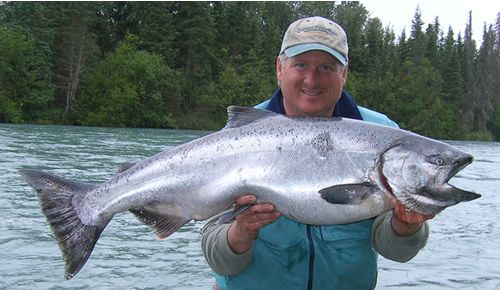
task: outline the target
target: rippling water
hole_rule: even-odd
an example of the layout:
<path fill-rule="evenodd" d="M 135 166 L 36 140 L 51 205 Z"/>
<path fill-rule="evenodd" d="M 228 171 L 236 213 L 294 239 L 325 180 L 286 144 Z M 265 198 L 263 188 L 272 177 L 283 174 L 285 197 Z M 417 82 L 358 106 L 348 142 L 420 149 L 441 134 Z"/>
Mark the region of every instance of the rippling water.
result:
<path fill-rule="evenodd" d="M 63 280 L 64 264 L 58 247 L 41 212 L 35 192 L 22 181 L 15 170 L 24 167 L 46 170 L 70 179 L 99 183 L 113 176 L 121 163 L 139 161 L 154 154 L 202 135 L 207 132 L 169 130 L 92 128 L 86 127 L 11 125 L 0 125 L 0 289 L 128 289 L 132 288 L 169 289 L 210 289 L 213 282 L 209 268 L 201 254 L 200 245 L 200 234 L 203 223 L 190 223 L 166 240 L 158 240 L 149 228 L 141 224 L 129 213 L 118 214 L 110 223 L 101 236 L 90 258 L 78 276 L 69 281 Z M 481 193 L 483 198 L 447 209 L 431 221 L 431 236 L 425 249 L 409 263 L 401 264 L 380 258 L 378 289 L 500 289 L 500 231 L 498 223 L 500 219 L 500 143 L 464 142 L 451 142 L 457 147 L 475 156 L 475 162 L 460 173 L 452 182 L 459 187 Z"/>

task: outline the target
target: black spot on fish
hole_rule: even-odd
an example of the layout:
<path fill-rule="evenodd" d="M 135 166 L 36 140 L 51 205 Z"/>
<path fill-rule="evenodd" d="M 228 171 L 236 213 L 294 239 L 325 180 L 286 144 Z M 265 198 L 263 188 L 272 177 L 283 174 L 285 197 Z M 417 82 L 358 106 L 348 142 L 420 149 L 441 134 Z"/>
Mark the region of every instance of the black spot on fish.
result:
<path fill-rule="evenodd" d="M 313 138 L 310 142 L 310 144 L 320 157 L 326 157 L 329 151 L 331 151 L 334 149 L 334 145 L 330 135 L 329 132 L 322 132 Z"/>

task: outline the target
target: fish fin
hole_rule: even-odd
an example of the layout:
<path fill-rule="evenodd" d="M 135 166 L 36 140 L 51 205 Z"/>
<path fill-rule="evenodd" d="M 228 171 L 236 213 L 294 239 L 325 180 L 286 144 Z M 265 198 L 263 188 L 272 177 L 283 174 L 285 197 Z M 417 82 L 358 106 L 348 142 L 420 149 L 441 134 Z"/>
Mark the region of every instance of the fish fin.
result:
<path fill-rule="evenodd" d="M 93 185 L 66 180 L 48 173 L 35 170 L 24 169 L 19 171 L 25 181 L 37 191 L 42 210 L 58 242 L 65 261 L 65 278 L 69 280 L 79 272 L 89 258 L 96 243 L 100 235 L 110 220 L 99 226 L 86 226 L 80 219 L 72 201 L 75 195 L 82 195 L 96 187 Z"/>
<path fill-rule="evenodd" d="M 376 186 L 367 182 L 363 183 L 353 184 L 345 184 L 337 185 L 330 187 L 322 189 L 319 192 L 322 198 L 328 202 L 334 204 L 345 204 L 354 205 L 359 204 L 379 189 Z"/>
<path fill-rule="evenodd" d="M 143 208 L 141 209 L 131 209 L 130 212 L 134 214 L 140 221 L 154 229 L 160 239 L 165 239 L 191 220 L 190 218 L 176 216 L 165 214 L 160 214 Z"/>
<path fill-rule="evenodd" d="M 136 165 L 136 163 L 130 162 L 125 162 L 121 164 L 120 165 L 117 172 L 120 173 L 121 173 L 128 170 L 129 169 L 135 165 Z"/>
<path fill-rule="evenodd" d="M 227 108 L 228 116 L 228 120 L 226 125 L 224 129 L 232 128 L 236 128 L 247 125 L 256 121 L 280 115 L 271 111 L 249 107 L 239 106 L 230 106 Z"/>
<path fill-rule="evenodd" d="M 231 222 L 233 220 L 240 214 L 254 205 L 255 204 L 247 204 L 236 208 L 232 211 L 227 212 L 219 216 L 216 223 L 219 225 Z"/>

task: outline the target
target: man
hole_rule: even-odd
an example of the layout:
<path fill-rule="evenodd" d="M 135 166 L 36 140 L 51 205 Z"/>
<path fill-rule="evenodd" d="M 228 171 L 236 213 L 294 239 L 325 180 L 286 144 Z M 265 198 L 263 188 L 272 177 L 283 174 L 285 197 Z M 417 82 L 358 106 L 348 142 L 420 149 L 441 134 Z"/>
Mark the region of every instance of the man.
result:
<path fill-rule="evenodd" d="M 282 216 L 272 204 L 256 204 L 238 216 L 233 223 L 220 225 L 210 220 L 203 230 L 202 247 L 208 263 L 214 271 L 218 286 L 222 289 L 374 289 L 377 278 L 377 252 L 390 259 L 403 262 L 410 260 L 424 247 L 428 237 L 428 226 L 425 220 L 431 218 L 407 211 L 401 204 L 395 202 L 395 210 L 381 215 L 376 218 L 344 225 L 316 226 L 301 224 Z M 333 21 L 320 17 L 312 17 L 299 20 L 291 24 L 284 37 L 276 68 L 280 87 L 270 99 L 257 107 L 292 116 L 340 116 L 397 126 L 384 115 L 356 106 L 351 97 L 342 91 L 348 76 L 348 53 L 347 40 L 344 30 Z M 236 206 L 240 206 L 255 203 L 256 197 L 250 194 L 236 199 Z"/>

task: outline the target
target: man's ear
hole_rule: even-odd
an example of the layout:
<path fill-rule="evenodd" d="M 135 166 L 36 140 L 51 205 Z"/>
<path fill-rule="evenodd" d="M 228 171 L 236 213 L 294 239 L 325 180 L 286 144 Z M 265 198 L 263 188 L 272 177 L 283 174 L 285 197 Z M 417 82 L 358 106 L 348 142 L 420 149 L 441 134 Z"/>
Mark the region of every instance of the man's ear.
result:
<path fill-rule="evenodd" d="M 278 85 L 279 83 L 280 85 L 283 72 L 283 67 L 281 61 L 281 59 L 278 55 L 276 63 L 276 72 L 278 81 Z"/>
<path fill-rule="evenodd" d="M 348 73 L 348 64 L 346 64 L 342 73 L 343 85 L 344 86 L 346 85 Z"/>

